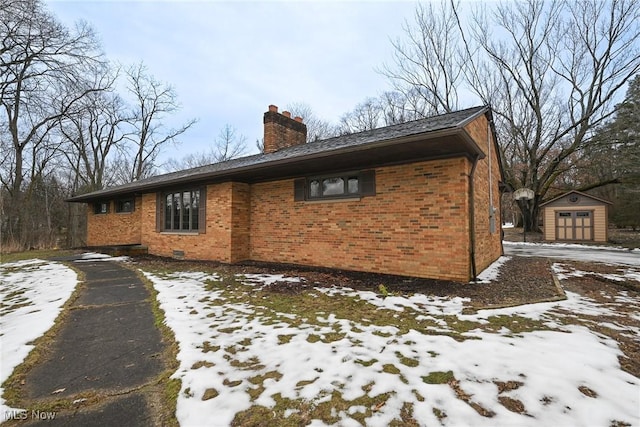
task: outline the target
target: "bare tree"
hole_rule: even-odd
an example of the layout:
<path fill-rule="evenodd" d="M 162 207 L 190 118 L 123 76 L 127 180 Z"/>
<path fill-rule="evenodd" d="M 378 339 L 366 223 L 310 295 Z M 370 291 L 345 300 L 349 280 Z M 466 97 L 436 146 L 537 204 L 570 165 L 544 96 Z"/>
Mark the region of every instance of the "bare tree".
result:
<path fill-rule="evenodd" d="M 342 135 L 374 129 L 380 126 L 381 120 L 383 117 L 383 113 L 380 101 L 376 98 L 371 97 L 360 103 L 351 111 L 342 116 L 338 125 L 338 133 Z"/>
<path fill-rule="evenodd" d="M 149 74 L 145 66 L 141 63 L 129 68 L 126 72 L 128 83 L 128 90 L 134 99 L 131 124 L 135 130 L 132 136 L 127 137 L 133 144 L 133 160 L 131 166 L 129 181 L 137 180 L 152 175 L 157 157 L 167 144 L 175 143 L 177 137 L 189 129 L 197 121 L 193 119 L 175 129 L 164 129 L 163 122 L 166 116 L 176 112 L 180 106 L 177 100 L 177 95 L 171 86 L 157 80 Z"/>
<path fill-rule="evenodd" d="M 75 178 L 72 191 L 92 191 L 100 189 L 113 183 L 113 171 L 109 172 L 109 159 L 113 156 L 114 150 L 124 143 L 126 135 L 126 125 L 129 119 L 122 99 L 114 92 L 93 93 L 83 100 L 81 109 L 63 118 L 59 130 L 69 149 L 63 151 L 69 165 L 74 172 Z"/>
<path fill-rule="evenodd" d="M 496 111 L 496 120 L 506 137 L 503 147 L 508 181 L 513 187 L 528 187 L 535 191 L 533 203 L 519 202 L 527 230 L 538 229 L 539 206 L 563 175 L 581 166 L 581 157 L 585 149 L 591 142 L 594 130 L 612 115 L 615 97 L 640 67 L 640 6 L 637 2 L 625 0 L 539 3 L 532 1 L 498 6 L 490 21 L 509 37 L 499 41 L 488 37 L 485 30 L 488 21 L 478 14 L 474 24 L 474 37 L 499 77 L 499 86 L 483 92 L 495 94 L 485 101 L 493 104 Z M 606 181 L 591 186 L 605 185 Z"/>
<path fill-rule="evenodd" d="M 213 163 L 224 161 L 239 157 L 247 152 L 247 139 L 243 134 L 238 134 L 236 129 L 227 123 L 220 131 L 214 145 L 212 152 Z"/>
<path fill-rule="evenodd" d="M 379 98 L 379 104 L 382 111 L 384 125 L 388 126 L 418 119 L 424 116 L 422 113 L 428 110 L 421 101 L 421 97 L 409 90 L 405 93 L 401 93 L 397 91 L 385 91 Z"/>
<path fill-rule="evenodd" d="M 458 108 L 460 86 L 464 80 L 463 67 L 463 52 L 460 48 L 460 34 L 457 27 L 455 8 L 449 7 L 447 0 L 440 0 L 439 4 L 432 2 L 417 5 L 413 24 L 406 21 L 403 27 L 405 37 L 391 42 L 394 48 L 393 64 L 384 64 L 380 72 L 390 79 L 395 90 L 401 94 L 408 100 L 414 100 L 412 114 L 421 117 L 438 113 L 450 112 Z"/>
<path fill-rule="evenodd" d="M 246 154 L 247 148 L 247 138 L 243 135 L 238 133 L 235 127 L 225 124 L 214 141 L 214 145 L 208 150 L 190 154 L 179 160 L 173 159 L 168 160 L 164 166 L 165 171 L 175 171 L 185 169 L 193 168 L 234 159 Z"/>
<path fill-rule="evenodd" d="M 307 127 L 307 142 L 312 142 L 325 139 L 336 136 L 336 131 L 330 124 L 328 121 L 322 119 L 316 115 L 309 104 L 302 102 L 296 102 L 287 105 L 286 110 L 290 112 L 294 118 L 297 116 L 302 118 L 304 123 Z"/>
<path fill-rule="evenodd" d="M 74 30 L 70 31 L 59 23 L 43 6 L 39 0 L 7 0 L 0 9 L 0 93 L 2 104 L 0 115 L 0 129 L 6 130 L 8 141 L 3 138 L 3 146 L 9 148 L 0 176 L 4 192 L 10 200 L 5 206 L 2 227 L 4 241 L 12 240 L 19 247 L 31 246 L 35 233 L 26 233 L 33 229 L 28 222 L 27 215 L 37 215 L 38 211 L 23 210 L 26 187 L 38 176 L 42 176 L 45 168 L 55 156 L 57 144 L 50 136 L 60 119 L 76 109 L 80 101 L 90 93 L 103 89 L 84 78 L 86 72 L 103 66 L 103 58 L 91 28 L 86 23 L 79 23 Z"/>
<path fill-rule="evenodd" d="M 555 192 L 562 177 L 584 164 L 582 154 L 591 141 L 594 130 L 611 116 L 615 99 L 630 79 L 640 68 L 640 3 L 633 0 L 586 0 L 578 2 L 559 0 L 545 2 L 527 1 L 478 5 L 468 26 L 460 18 L 461 8 L 452 1 L 448 4 L 441 2 L 441 11 L 417 9 L 415 25 L 407 29 L 407 44 L 393 44 L 402 61 L 384 71 L 398 86 L 415 88 L 413 95 L 422 96 L 427 105 L 446 111 L 456 106 L 461 91 L 467 91 L 493 107 L 496 127 L 501 144 L 507 183 L 516 188 L 527 187 L 533 189 L 537 197 L 530 203 L 518 203 L 527 230 L 538 229 L 539 204 Z M 429 67 L 437 67 L 433 73 Z"/>

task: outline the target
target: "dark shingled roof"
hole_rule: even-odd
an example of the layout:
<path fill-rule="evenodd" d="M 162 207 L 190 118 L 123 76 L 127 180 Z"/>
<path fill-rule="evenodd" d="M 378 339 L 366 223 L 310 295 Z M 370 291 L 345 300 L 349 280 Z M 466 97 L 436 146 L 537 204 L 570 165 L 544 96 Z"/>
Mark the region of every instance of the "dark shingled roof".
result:
<path fill-rule="evenodd" d="M 323 164 L 324 171 L 333 167 L 370 167 L 384 163 L 396 163 L 413 159 L 417 160 L 429 157 L 444 157 L 452 154 L 485 156 L 462 128 L 471 121 L 480 115 L 491 111 L 487 106 L 479 106 L 463 110 L 376 129 L 298 145 L 267 154 L 258 154 L 203 166 L 155 176 L 122 185 L 72 197 L 67 201 L 84 202 L 107 197 L 145 192 L 180 184 L 238 180 L 242 182 L 253 182 L 288 177 L 321 171 L 313 166 Z M 432 140 L 441 136 L 443 142 L 437 145 Z M 381 152 L 377 155 L 371 155 L 373 148 Z M 416 145 L 416 140 L 420 140 L 420 145 Z M 398 149 L 404 144 L 404 150 Z"/>

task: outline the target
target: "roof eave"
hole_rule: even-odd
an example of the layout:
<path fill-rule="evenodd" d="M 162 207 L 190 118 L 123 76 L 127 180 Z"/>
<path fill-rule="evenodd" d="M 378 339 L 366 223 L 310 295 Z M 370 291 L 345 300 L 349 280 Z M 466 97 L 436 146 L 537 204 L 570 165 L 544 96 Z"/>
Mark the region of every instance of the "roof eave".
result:
<path fill-rule="evenodd" d="M 430 140 L 447 137 L 458 136 L 466 146 L 470 156 L 484 158 L 484 153 L 478 146 L 470 135 L 463 129 L 466 120 L 455 126 L 430 132 L 411 135 L 361 145 L 344 147 L 310 154 L 280 159 L 236 168 L 229 170 L 221 170 L 191 175 L 145 184 L 121 187 L 116 187 L 76 196 L 66 199 L 67 202 L 74 202 L 83 203 L 118 196 L 133 194 L 139 194 L 186 183 L 199 182 L 220 179 L 226 176 L 232 177 L 252 172 L 257 172 L 310 161 L 362 152 L 424 140 Z"/>

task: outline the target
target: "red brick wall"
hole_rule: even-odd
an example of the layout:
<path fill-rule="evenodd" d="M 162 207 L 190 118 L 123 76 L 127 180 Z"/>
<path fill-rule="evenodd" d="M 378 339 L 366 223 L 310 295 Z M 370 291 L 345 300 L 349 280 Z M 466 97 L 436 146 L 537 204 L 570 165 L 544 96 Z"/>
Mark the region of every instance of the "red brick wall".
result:
<path fill-rule="evenodd" d="M 141 225 L 140 221 L 142 204 L 141 197 L 135 198 L 135 209 L 133 212 L 121 213 L 115 213 L 115 202 L 110 200 L 109 213 L 105 214 L 94 214 L 94 205 L 90 203 L 87 206 L 87 244 L 90 246 L 102 246 L 118 244 L 139 244 L 141 239 Z"/>
<path fill-rule="evenodd" d="M 498 154 L 493 140 L 489 141 L 487 132 L 488 124 L 487 118 L 483 115 L 467 125 L 465 129 L 487 156 L 478 162 L 474 173 L 475 239 L 476 270 L 478 274 L 487 267 L 502 254 L 501 234 L 501 217 L 499 183 L 501 179 L 498 160 Z M 493 199 L 493 205 L 495 209 L 495 232 L 491 234 L 489 212 L 490 203 L 489 196 L 489 152 L 491 156 L 491 168 Z"/>
<path fill-rule="evenodd" d="M 232 215 L 231 222 L 231 246 L 230 262 L 237 262 L 250 259 L 250 222 L 251 185 L 242 183 L 232 183 L 232 194 L 231 211 Z"/>
<path fill-rule="evenodd" d="M 231 253 L 231 182 L 207 186 L 206 208 L 206 233 L 170 232 L 156 232 L 156 193 L 150 193 L 143 196 L 143 210 L 142 243 L 147 246 L 150 254 L 170 257 L 174 255 L 174 251 L 181 251 L 186 259 L 218 260 L 225 262 L 232 262 Z"/>
<path fill-rule="evenodd" d="M 468 176 L 472 163 L 463 157 L 380 168 L 376 169 L 376 195 L 358 200 L 294 201 L 293 179 L 258 184 L 228 183 L 207 185 L 206 233 L 194 234 L 156 231 L 156 193 L 149 193 L 136 200 L 136 211 L 130 214 L 89 215 L 88 240 L 90 245 L 141 243 L 149 247 L 149 253 L 172 257 L 175 251 L 181 251 L 186 259 L 205 259 L 234 262 L 250 259 L 261 261 L 292 263 L 354 270 L 467 281 L 470 277 L 468 197 Z M 478 273 L 501 255 L 499 194 L 498 185 L 500 177 L 496 152 L 492 149 L 493 196 L 496 209 L 496 233 L 489 232 L 488 158 L 479 161 L 475 171 L 475 196 L 476 265 Z M 487 149 L 487 121 L 483 115 L 465 128 L 483 150 Z"/>
<path fill-rule="evenodd" d="M 467 197 L 467 159 L 456 158 L 406 165 L 380 168 L 376 169 L 376 196 L 346 201 L 293 202 L 293 180 L 254 184 L 251 190 L 251 258 L 260 261 L 293 263 L 363 271 L 381 272 L 402 275 L 467 280 L 469 275 Z"/>

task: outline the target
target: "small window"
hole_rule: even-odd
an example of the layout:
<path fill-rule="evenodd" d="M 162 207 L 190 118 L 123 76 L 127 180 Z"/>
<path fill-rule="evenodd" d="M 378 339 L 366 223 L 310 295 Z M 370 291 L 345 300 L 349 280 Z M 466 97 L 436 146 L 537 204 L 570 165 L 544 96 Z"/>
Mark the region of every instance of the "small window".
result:
<path fill-rule="evenodd" d="M 347 189 L 349 194 L 358 194 L 359 192 L 359 180 L 357 176 L 353 176 L 348 178 L 348 180 Z"/>
<path fill-rule="evenodd" d="M 590 212 L 577 212 L 576 215 L 578 217 L 588 217 L 590 216 Z"/>
<path fill-rule="evenodd" d="M 375 171 L 372 170 L 354 173 L 339 174 L 328 176 L 303 178 L 299 179 L 294 182 L 294 200 L 304 200 L 333 199 L 359 197 L 375 195 Z"/>
<path fill-rule="evenodd" d="M 116 202 L 116 212 L 119 213 L 126 213 L 133 212 L 135 209 L 135 204 L 134 199 L 121 199 Z"/>
<path fill-rule="evenodd" d="M 559 217 L 571 217 L 571 212 L 559 212 Z"/>
<path fill-rule="evenodd" d="M 97 214 L 107 214 L 109 211 L 109 202 L 101 201 L 102 202 L 98 202 L 94 203 L 94 213 Z"/>
<path fill-rule="evenodd" d="M 316 198 L 321 196 L 320 187 L 320 181 L 318 180 L 311 180 L 309 184 L 309 196 L 312 198 Z"/>

